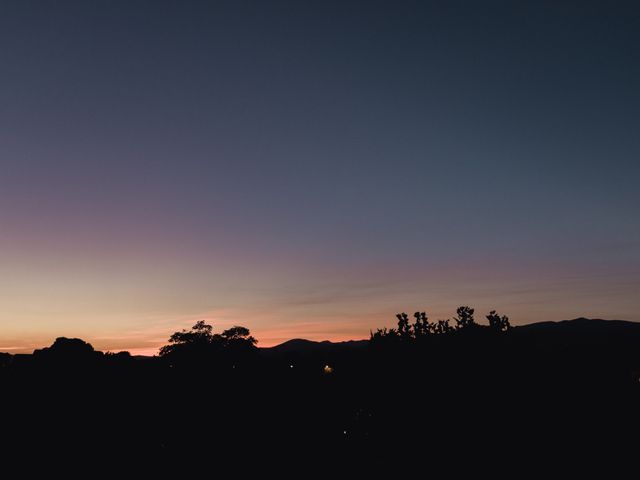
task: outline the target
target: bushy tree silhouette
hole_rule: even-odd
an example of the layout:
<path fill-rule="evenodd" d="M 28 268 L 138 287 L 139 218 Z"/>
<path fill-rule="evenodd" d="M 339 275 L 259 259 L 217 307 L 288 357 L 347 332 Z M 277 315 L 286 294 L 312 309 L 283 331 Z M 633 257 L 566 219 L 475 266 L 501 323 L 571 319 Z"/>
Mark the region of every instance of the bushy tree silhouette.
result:
<path fill-rule="evenodd" d="M 50 347 L 34 350 L 33 355 L 34 359 L 41 364 L 45 364 L 50 366 L 59 365 L 66 367 L 82 368 L 87 367 L 94 363 L 97 359 L 103 355 L 102 352 L 96 352 L 91 344 L 77 338 L 58 337 Z"/>
<path fill-rule="evenodd" d="M 245 327 L 235 326 L 222 332 L 221 336 L 226 346 L 240 345 L 243 346 L 251 346 L 256 345 L 257 341 L 254 337 L 250 335 L 250 331 Z"/>
<path fill-rule="evenodd" d="M 456 323 L 456 330 L 462 330 L 468 328 L 475 325 L 474 314 L 474 309 L 467 306 L 461 306 L 457 308 L 457 315 L 454 319 Z"/>
<path fill-rule="evenodd" d="M 171 335 L 169 339 L 169 344 L 162 347 L 159 352 L 161 357 L 178 354 L 185 351 L 192 354 L 209 352 L 216 342 L 215 336 L 212 333 L 213 327 L 200 320 L 189 330 L 184 329 Z"/>
<path fill-rule="evenodd" d="M 423 337 L 429 334 L 434 332 L 435 325 L 429 323 L 428 318 L 425 312 L 415 312 L 414 314 L 415 322 L 413 326 L 413 331 L 415 338 Z"/>
<path fill-rule="evenodd" d="M 498 332 L 507 332 L 510 328 L 509 318 L 506 316 L 501 316 L 497 314 L 495 310 L 493 310 L 485 317 L 488 319 L 490 328 Z"/>
<path fill-rule="evenodd" d="M 224 356 L 228 360 L 234 365 L 239 365 L 243 364 L 247 361 L 252 360 L 257 350 L 256 347 L 257 340 L 251 335 L 249 329 L 239 326 L 235 326 L 224 331 L 220 335 L 222 341 Z"/>
<path fill-rule="evenodd" d="M 169 339 L 169 344 L 162 347 L 159 353 L 161 357 L 181 361 L 193 362 L 202 361 L 209 361 L 215 358 L 232 358 L 240 360 L 243 356 L 247 355 L 255 350 L 256 339 L 250 335 L 249 329 L 239 326 L 235 326 L 218 334 L 213 334 L 213 327 L 201 319 L 189 330 L 184 329 L 171 335 Z"/>
<path fill-rule="evenodd" d="M 398 326 L 397 331 L 400 338 L 404 340 L 409 340 L 412 336 L 412 328 L 410 324 L 408 315 L 404 312 L 396 315 L 398 319 Z"/>
<path fill-rule="evenodd" d="M 378 328 L 375 332 L 370 332 L 370 340 L 374 343 L 378 344 L 379 343 L 390 343 L 398 338 L 398 334 L 396 329 L 392 328 L 388 329 L 386 326 L 382 328 Z"/>
<path fill-rule="evenodd" d="M 435 334 L 447 334 L 453 331 L 454 327 L 451 326 L 448 319 L 444 320 L 438 320 L 438 322 L 433 326 L 433 330 Z"/>

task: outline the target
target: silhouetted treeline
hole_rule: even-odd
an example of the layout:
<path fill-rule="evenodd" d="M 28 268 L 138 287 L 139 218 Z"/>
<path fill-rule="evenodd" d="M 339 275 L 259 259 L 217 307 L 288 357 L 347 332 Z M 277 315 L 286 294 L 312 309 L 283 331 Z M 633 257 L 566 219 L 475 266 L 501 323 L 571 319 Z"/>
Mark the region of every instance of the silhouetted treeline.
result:
<path fill-rule="evenodd" d="M 486 317 L 488 321 L 488 326 L 481 325 L 475 322 L 474 314 L 475 310 L 467 306 L 460 306 L 457 310 L 453 326 L 449 319 L 430 322 L 426 312 L 415 312 L 413 316 L 415 320 L 413 325 L 405 312 L 396 315 L 398 320 L 397 328 L 383 328 L 371 333 L 371 340 L 373 344 L 393 344 L 399 341 L 424 340 L 434 335 L 448 335 L 461 332 L 468 335 L 471 330 L 476 334 L 482 330 L 489 330 L 493 333 L 503 333 L 509 331 L 510 325 L 508 316 L 501 316 L 492 310 Z"/>
<path fill-rule="evenodd" d="M 508 459 L 533 468 L 548 461 L 592 461 L 591 452 L 617 452 L 619 461 L 632 453 L 640 421 L 640 324 L 580 319 L 564 323 L 544 323 L 512 328 L 508 318 L 491 310 L 483 323 L 476 322 L 474 309 L 463 305 L 452 320 L 431 321 L 425 312 L 397 314 L 397 326 L 372 332 L 370 340 L 335 344 L 296 340 L 270 349 L 259 349 L 248 329 L 239 326 L 217 333 L 203 321 L 172 335 L 157 357 L 133 357 L 126 352 L 102 354 L 80 339 L 58 338 L 50 347 L 37 350 L 31 355 L 0 354 L 1 410 L 4 414 L 1 452 L 67 455 L 71 452 L 96 462 L 131 461 L 143 465 L 158 465 L 181 458 L 221 459 L 230 462 L 280 458 L 283 465 L 297 462 L 327 465 L 348 464 L 358 469 L 415 466 L 425 471 L 454 470 L 466 467 L 500 469 Z"/>

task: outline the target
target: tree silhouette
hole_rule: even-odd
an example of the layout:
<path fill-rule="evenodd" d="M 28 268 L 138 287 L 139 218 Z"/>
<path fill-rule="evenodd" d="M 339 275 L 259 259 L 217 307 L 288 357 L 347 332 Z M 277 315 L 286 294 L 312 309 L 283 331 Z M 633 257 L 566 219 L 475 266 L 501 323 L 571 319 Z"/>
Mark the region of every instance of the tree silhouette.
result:
<path fill-rule="evenodd" d="M 43 363 L 47 363 L 51 365 L 57 364 L 74 365 L 78 367 L 82 367 L 87 366 L 97 360 L 97 358 L 103 356 L 102 352 L 96 352 L 91 344 L 77 338 L 58 337 L 50 347 L 34 350 L 33 355 L 35 360 Z"/>
<path fill-rule="evenodd" d="M 440 334 L 440 335 L 449 333 L 453 331 L 454 329 L 455 328 L 451 326 L 448 319 L 445 320 L 438 320 L 438 322 L 437 323 L 433 325 L 433 332 L 436 334 Z"/>
<path fill-rule="evenodd" d="M 218 334 L 213 334 L 213 327 L 201 319 L 189 330 L 184 329 L 171 335 L 169 339 L 169 344 L 162 347 L 159 353 L 161 357 L 183 360 L 190 362 L 199 361 L 205 361 L 225 357 L 240 360 L 245 356 L 255 350 L 256 339 L 250 335 L 249 329 L 239 326 L 235 326 Z"/>
<path fill-rule="evenodd" d="M 396 328 L 387 329 L 387 327 L 383 327 L 382 329 L 378 328 L 375 333 L 370 331 L 370 339 L 373 344 L 384 342 L 386 343 L 393 340 L 398 339 L 398 334 Z"/>
<path fill-rule="evenodd" d="M 396 340 L 409 341 L 424 338 L 429 335 L 445 335 L 454 332 L 476 327 L 485 329 L 488 328 L 498 332 L 506 332 L 510 327 L 508 316 L 499 316 L 494 309 L 486 317 L 489 321 L 489 326 L 481 326 L 476 323 L 474 317 L 475 310 L 468 306 L 461 306 L 456 309 L 455 326 L 452 326 L 449 319 L 433 322 L 429 322 L 426 312 L 414 312 L 415 323 L 410 324 L 408 315 L 404 312 L 395 315 L 398 320 L 397 328 L 386 329 L 386 327 L 370 332 L 370 340 L 375 343 L 393 344 Z"/>
<path fill-rule="evenodd" d="M 161 357 L 177 353 L 188 349 L 192 351 L 207 349 L 214 344 L 215 338 L 212 332 L 213 327 L 200 320 L 189 330 L 184 329 L 171 335 L 169 339 L 169 344 L 162 347 L 159 352 Z"/>
<path fill-rule="evenodd" d="M 428 318 L 425 312 L 415 312 L 414 314 L 415 322 L 413 326 L 414 336 L 417 338 L 425 336 L 434 332 L 434 325 L 428 322 Z"/>
<path fill-rule="evenodd" d="M 475 325 L 474 314 L 474 309 L 467 306 L 461 306 L 457 308 L 457 315 L 454 319 L 456 323 L 456 330 L 462 330 L 468 328 Z"/>
<path fill-rule="evenodd" d="M 235 326 L 222 332 L 221 337 L 224 340 L 225 346 L 240 345 L 255 345 L 258 341 L 250 335 L 250 331 L 245 327 Z"/>
<path fill-rule="evenodd" d="M 247 360 L 253 359 L 254 355 L 257 350 L 256 346 L 257 341 L 250 333 L 249 329 L 239 326 L 235 326 L 224 331 L 220 335 L 222 342 L 224 355 L 233 365 L 242 364 Z"/>
<path fill-rule="evenodd" d="M 408 315 L 404 312 L 395 316 L 398 318 L 398 326 L 397 331 L 400 338 L 404 340 L 409 340 L 412 336 L 412 328 L 410 324 Z"/>
<path fill-rule="evenodd" d="M 503 316 L 498 315 L 494 309 L 485 317 L 488 319 L 490 328 L 498 332 L 505 332 L 510 329 L 509 317 L 503 315 Z"/>

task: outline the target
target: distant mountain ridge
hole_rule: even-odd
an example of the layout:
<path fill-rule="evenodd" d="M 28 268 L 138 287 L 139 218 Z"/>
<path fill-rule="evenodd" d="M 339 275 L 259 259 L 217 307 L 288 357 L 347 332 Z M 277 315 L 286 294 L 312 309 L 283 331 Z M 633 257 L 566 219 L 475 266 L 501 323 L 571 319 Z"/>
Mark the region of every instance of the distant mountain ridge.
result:
<path fill-rule="evenodd" d="M 315 341 L 297 338 L 299 339 L 292 339 L 271 347 L 259 347 L 263 353 L 284 353 L 307 352 L 317 352 L 328 351 L 345 350 L 361 348 L 369 344 L 369 340 L 352 340 L 337 342 L 332 342 L 327 340 L 323 341 Z"/>
<path fill-rule="evenodd" d="M 640 344 L 640 322 L 617 320 L 591 319 L 582 317 L 577 319 L 554 322 L 541 322 L 529 324 L 513 328 L 512 335 L 534 341 L 552 344 L 556 343 L 569 344 L 597 345 L 614 344 L 625 348 Z"/>
<path fill-rule="evenodd" d="M 537 336 L 538 335 L 563 336 L 570 335 L 582 339 L 589 337 L 600 338 L 607 338 L 623 336 L 633 338 L 640 337 L 640 322 L 620 320 L 591 319 L 583 317 L 569 320 L 535 322 L 529 324 L 512 327 L 512 334 L 517 335 Z M 326 341 L 315 341 L 298 338 L 270 347 L 259 347 L 263 353 L 284 353 L 307 352 L 340 351 L 362 348 L 369 344 L 369 340 L 353 340 L 337 342 Z"/>
<path fill-rule="evenodd" d="M 591 319 L 582 317 L 571 320 L 553 321 L 539 322 L 513 327 L 513 331 L 520 335 L 524 334 L 531 335 L 543 334 L 548 335 L 576 335 L 580 336 L 589 335 L 603 335 L 640 334 L 640 322 L 617 320 Z"/>

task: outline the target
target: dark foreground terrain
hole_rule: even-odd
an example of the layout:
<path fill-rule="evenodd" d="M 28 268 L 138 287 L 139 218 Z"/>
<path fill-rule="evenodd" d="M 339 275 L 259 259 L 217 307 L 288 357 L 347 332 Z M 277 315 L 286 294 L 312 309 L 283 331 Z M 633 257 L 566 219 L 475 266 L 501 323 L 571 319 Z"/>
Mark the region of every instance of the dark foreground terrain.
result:
<path fill-rule="evenodd" d="M 22 357 L 0 354 L 2 431 L 0 441 L 3 462 L 22 461 L 23 471 L 49 460 L 68 469 L 86 462 L 102 470 L 132 463 L 147 472 L 190 471 L 212 472 L 222 467 L 246 473 L 251 469 L 281 474 L 297 465 L 297 476 L 305 477 L 318 469 L 351 468 L 358 472 L 408 471 L 415 468 L 423 472 L 474 470 L 506 471 L 516 476 L 526 473 L 548 474 L 562 468 L 574 473 L 602 468 L 609 470 L 636 463 L 640 420 L 640 323 L 579 319 L 565 322 L 532 324 L 503 331 L 477 325 L 439 334 L 401 329 L 365 341 L 337 344 L 294 341 L 269 349 L 256 349 L 246 341 L 248 333 L 225 337 L 227 348 L 213 346 L 211 328 L 178 333 L 171 349 L 154 358 L 94 352 L 90 345 L 75 339 L 58 339 L 53 346 Z"/>

